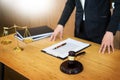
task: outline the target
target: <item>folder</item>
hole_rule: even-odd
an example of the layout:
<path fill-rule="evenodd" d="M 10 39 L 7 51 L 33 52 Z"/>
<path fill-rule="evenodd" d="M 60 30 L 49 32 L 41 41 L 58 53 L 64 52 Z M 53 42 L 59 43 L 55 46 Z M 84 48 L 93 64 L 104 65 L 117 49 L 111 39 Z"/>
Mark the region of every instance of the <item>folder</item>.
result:
<path fill-rule="evenodd" d="M 38 26 L 40 27 L 36 27 L 28 28 L 28 30 L 30 34 L 27 36 L 25 36 L 25 29 L 19 30 L 17 30 L 15 37 L 22 41 L 23 40 L 27 38 L 29 38 L 33 39 L 33 41 L 41 39 L 48 37 L 53 33 L 53 29 L 49 28 L 51 27 L 45 26 Z"/>

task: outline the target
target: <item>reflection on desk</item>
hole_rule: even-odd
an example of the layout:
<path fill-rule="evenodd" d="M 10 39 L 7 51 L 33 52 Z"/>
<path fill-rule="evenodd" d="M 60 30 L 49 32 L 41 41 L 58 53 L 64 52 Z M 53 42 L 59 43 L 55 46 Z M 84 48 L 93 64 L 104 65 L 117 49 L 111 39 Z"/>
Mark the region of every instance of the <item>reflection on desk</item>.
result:
<path fill-rule="evenodd" d="M 1 62 L 19 73 L 23 75 L 27 78 L 31 80 L 81 80 L 79 79 L 84 80 L 119 80 L 120 76 L 120 67 L 119 69 L 120 63 L 120 50 L 118 50 L 116 49 L 114 53 L 108 54 L 102 54 L 98 53 L 100 45 L 98 44 L 87 41 L 73 37 L 69 36 L 64 36 L 64 39 L 71 38 L 84 42 L 86 42 L 92 44 L 92 46 L 85 49 L 86 53 L 85 55 L 79 56 L 76 59 L 82 63 L 84 68 L 84 69 L 81 73 L 74 75 L 69 75 L 65 74 L 60 71 L 60 65 L 64 60 L 59 59 L 39 51 L 42 50 L 44 48 L 54 44 L 58 42 L 60 42 L 60 40 L 58 40 L 54 42 L 50 42 L 48 38 L 37 41 L 28 44 L 24 44 L 20 46 L 24 47 L 24 51 L 17 53 L 13 51 L 13 48 L 16 46 L 14 42 L 14 38 L 12 34 L 8 37 L 12 40 L 12 43 L 10 45 L 4 46 L 0 44 L 0 62 Z"/>

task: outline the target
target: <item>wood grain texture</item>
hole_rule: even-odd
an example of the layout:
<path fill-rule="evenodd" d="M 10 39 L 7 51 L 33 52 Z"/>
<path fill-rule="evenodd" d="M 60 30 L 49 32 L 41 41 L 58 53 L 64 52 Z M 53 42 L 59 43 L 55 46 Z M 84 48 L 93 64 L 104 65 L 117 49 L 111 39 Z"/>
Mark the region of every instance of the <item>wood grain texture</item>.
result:
<path fill-rule="evenodd" d="M 12 34 L 11 36 L 10 34 L 9 39 L 13 40 L 11 44 L 6 46 L 0 44 L 0 61 L 12 69 L 23 75 L 27 78 L 31 80 L 81 80 L 79 79 L 84 80 L 119 80 L 120 76 L 120 70 L 119 66 L 120 66 L 119 62 L 120 58 L 120 50 L 118 50 L 116 49 L 114 53 L 108 54 L 102 54 L 98 53 L 98 52 L 100 45 L 98 44 L 87 41 L 70 36 L 64 36 L 64 39 L 70 38 L 84 42 L 90 43 L 91 45 L 89 48 L 85 49 L 86 53 L 85 55 L 79 56 L 75 59 L 82 63 L 84 67 L 84 69 L 81 73 L 74 75 L 70 75 L 62 73 L 59 68 L 60 68 L 60 65 L 64 60 L 59 59 L 39 51 L 46 47 L 50 46 L 58 42 L 60 42 L 60 40 L 58 39 L 54 42 L 50 42 L 48 38 L 37 41 L 28 44 L 22 43 L 24 42 L 19 42 L 19 45 L 24 48 L 24 51 L 18 53 L 13 51 L 13 48 L 16 47 L 16 42 Z"/>

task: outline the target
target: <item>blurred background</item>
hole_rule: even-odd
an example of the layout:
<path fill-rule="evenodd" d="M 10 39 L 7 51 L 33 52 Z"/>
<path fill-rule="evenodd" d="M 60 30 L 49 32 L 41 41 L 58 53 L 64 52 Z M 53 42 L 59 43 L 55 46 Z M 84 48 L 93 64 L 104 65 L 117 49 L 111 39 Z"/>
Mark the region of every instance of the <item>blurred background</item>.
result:
<path fill-rule="evenodd" d="M 36 27 L 36 26 L 47 25 L 53 28 L 53 29 L 55 28 L 60 17 L 65 4 L 66 0 L 0 0 L 0 28 L 5 27 L 3 26 L 9 27 L 13 26 L 15 24 L 21 26 Z M 70 32 L 72 32 L 67 34 L 73 35 L 74 25 L 74 16 L 72 13 L 72 18 L 71 16 L 67 24 L 66 25 L 66 26 L 70 26 L 65 28 L 65 33 L 69 31 Z"/>

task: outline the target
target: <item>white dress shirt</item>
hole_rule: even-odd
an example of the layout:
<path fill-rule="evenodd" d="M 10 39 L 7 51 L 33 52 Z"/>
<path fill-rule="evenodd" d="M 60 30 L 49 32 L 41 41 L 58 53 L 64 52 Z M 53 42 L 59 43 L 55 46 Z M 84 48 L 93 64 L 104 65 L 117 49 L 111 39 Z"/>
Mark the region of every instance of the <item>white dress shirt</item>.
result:
<path fill-rule="evenodd" d="M 82 5 L 83 10 L 84 9 L 85 1 L 86 0 L 80 0 L 80 1 Z"/>
<path fill-rule="evenodd" d="M 84 10 L 85 2 L 85 0 L 80 0 L 83 10 Z M 83 20 L 85 20 L 85 12 L 83 12 Z"/>

